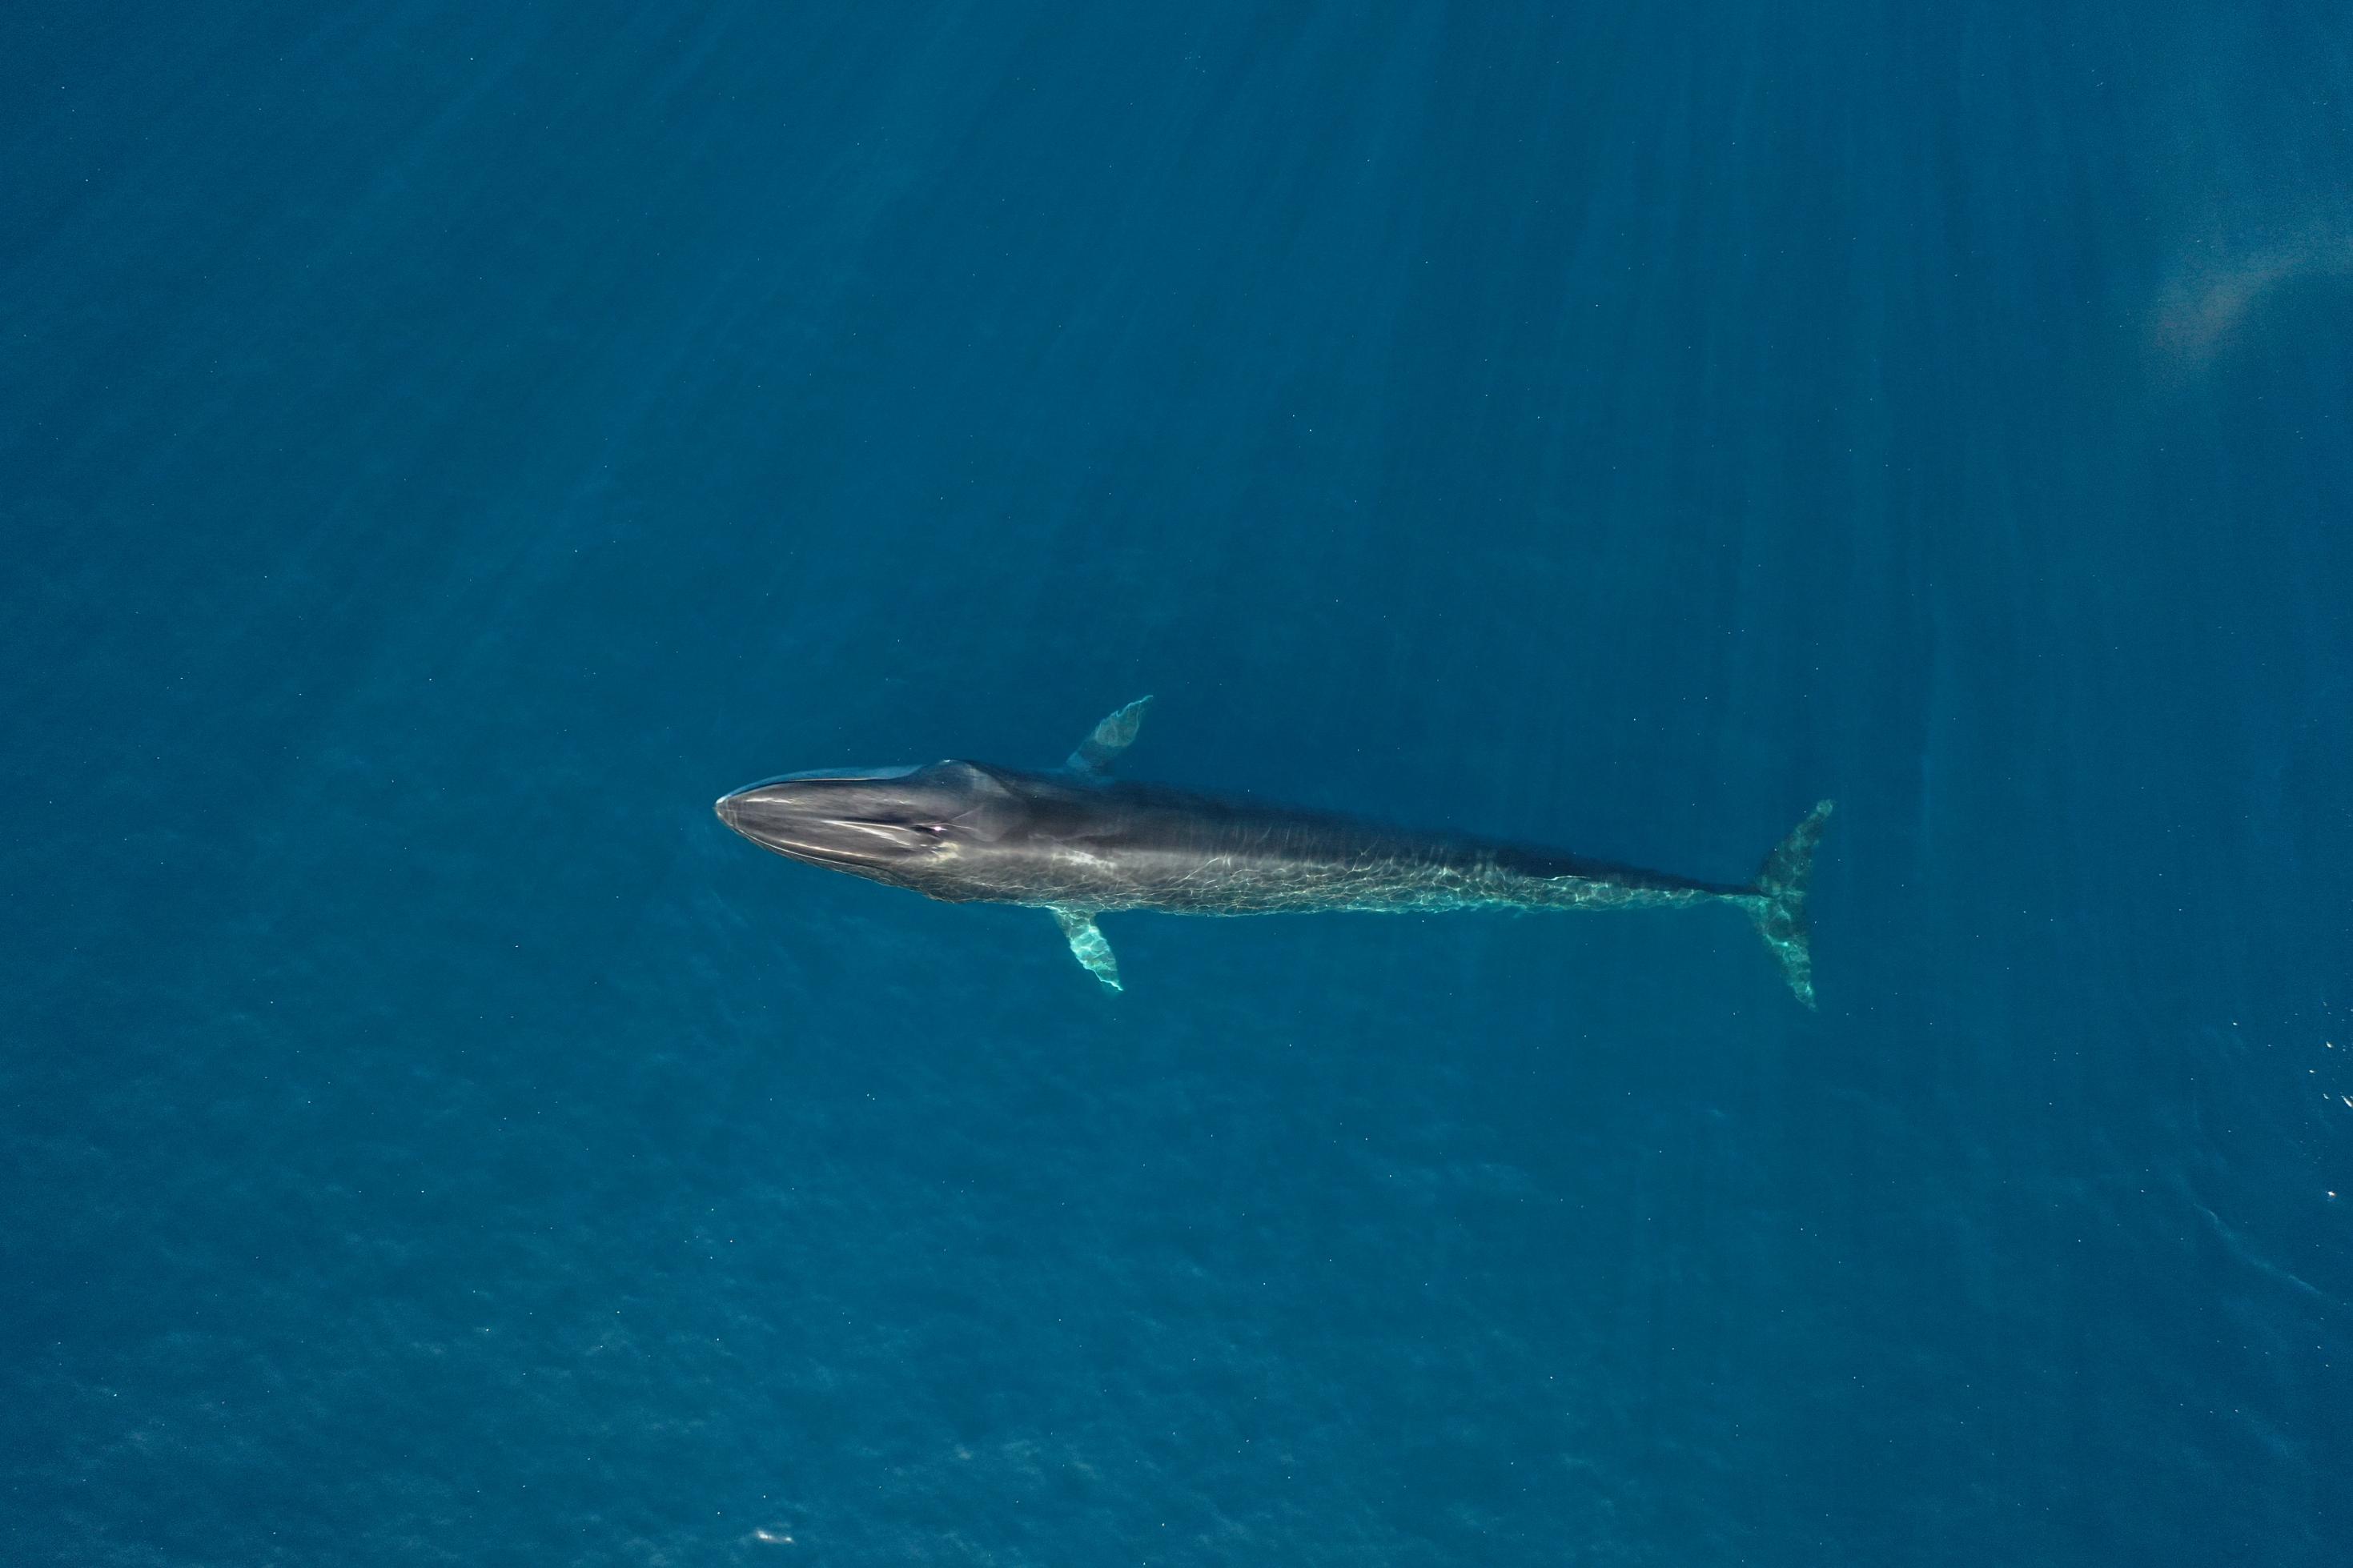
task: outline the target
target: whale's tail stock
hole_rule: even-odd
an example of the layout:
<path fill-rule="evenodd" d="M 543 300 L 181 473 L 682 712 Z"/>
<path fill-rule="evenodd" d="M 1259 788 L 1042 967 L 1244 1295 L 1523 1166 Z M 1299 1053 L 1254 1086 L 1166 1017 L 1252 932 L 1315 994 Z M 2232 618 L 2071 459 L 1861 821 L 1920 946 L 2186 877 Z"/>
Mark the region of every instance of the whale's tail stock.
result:
<path fill-rule="evenodd" d="M 1817 804 L 1766 858 L 1757 876 L 1749 913 L 1797 999 L 1810 1009 L 1817 1005 L 1813 984 L 1810 930 L 1806 909 L 1815 851 L 1834 804 L 1826 799 Z"/>

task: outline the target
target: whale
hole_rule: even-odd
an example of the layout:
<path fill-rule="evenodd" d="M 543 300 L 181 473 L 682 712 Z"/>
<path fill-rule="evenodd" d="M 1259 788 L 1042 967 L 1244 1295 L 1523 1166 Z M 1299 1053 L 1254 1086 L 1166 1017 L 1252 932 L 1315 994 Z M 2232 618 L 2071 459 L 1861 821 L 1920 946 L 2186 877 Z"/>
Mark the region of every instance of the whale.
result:
<path fill-rule="evenodd" d="M 1076 960 L 1111 992 L 1123 989 L 1117 959 L 1098 921 L 1103 914 L 1139 910 L 1222 916 L 1330 911 L 1595 910 L 1730 906 L 1751 921 L 1791 994 L 1808 1008 L 1818 1006 L 1807 905 L 1815 852 L 1834 804 L 1819 801 L 1742 884 L 1704 880 L 1504 840 L 1393 827 L 1345 816 L 1129 781 L 1113 771 L 1140 732 L 1149 697 L 1128 703 L 1101 721 L 1059 768 L 1029 772 L 960 759 L 899 767 L 821 769 L 769 778 L 719 797 L 713 810 L 728 828 L 762 848 L 793 860 L 949 901 L 1033 906 L 1050 913 Z"/>

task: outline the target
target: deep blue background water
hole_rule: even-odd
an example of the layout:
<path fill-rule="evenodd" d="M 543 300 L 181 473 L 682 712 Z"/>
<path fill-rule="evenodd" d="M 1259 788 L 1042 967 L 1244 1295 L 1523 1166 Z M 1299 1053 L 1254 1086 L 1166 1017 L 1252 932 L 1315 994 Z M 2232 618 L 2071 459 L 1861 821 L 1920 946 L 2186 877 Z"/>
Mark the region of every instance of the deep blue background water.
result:
<path fill-rule="evenodd" d="M 466 6 L 22 5 L 0 18 L 0 1556 L 11 1563 L 2343 1563 L 2353 1549 L 2353 940 L 2352 26 L 2333 6 L 1314 5 Z M 786 768 L 964 755 L 1040 764 L 1140 692 L 1159 694 L 1134 772 L 1736 877 L 1820 795 L 1841 799 L 1817 893 L 1822 1013 L 1795 1008 L 1737 918 L 1109 920 L 1130 989 L 1102 996 L 1036 911 L 937 906 L 757 855 L 710 816 L 718 792 Z"/>

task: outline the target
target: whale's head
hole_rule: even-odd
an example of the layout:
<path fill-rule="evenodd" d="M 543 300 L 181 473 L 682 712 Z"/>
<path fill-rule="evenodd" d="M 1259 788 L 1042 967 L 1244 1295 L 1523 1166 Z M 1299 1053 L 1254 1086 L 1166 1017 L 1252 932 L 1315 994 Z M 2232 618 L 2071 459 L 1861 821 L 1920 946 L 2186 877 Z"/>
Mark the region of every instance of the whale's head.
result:
<path fill-rule="evenodd" d="M 926 868 L 1002 837 L 1021 809 L 1016 794 L 995 772 L 974 763 L 948 760 L 926 765 L 876 769 L 819 770 L 764 781 L 721 797 L 713 809 L 728 827 L 758 846 L 796 860 L 885 881 L 923 881 Z"/>

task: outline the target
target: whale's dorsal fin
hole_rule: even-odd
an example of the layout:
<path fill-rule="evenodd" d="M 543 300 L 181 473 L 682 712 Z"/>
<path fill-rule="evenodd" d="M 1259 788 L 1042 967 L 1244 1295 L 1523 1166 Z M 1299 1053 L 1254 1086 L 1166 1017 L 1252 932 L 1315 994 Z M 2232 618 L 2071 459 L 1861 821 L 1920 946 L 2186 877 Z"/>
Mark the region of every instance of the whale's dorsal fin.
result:
<path fill-rule="evenodd" d="M 1075 958 L 1112 992 L 1122 991 L 1115 955 L 1095 922 L 1094 912 L 1057 906 L 1048 907 L 1067 940 Z"/>
<path fill-rule="evenodd" d="M 1147 696 L 1129 702 L 1103 720 L 1065 762 L 1068 770 L 1082 775 L 1098 777 L 1107 774 L 1114 762 L 1135 739 L 1151 697 Z"/>

